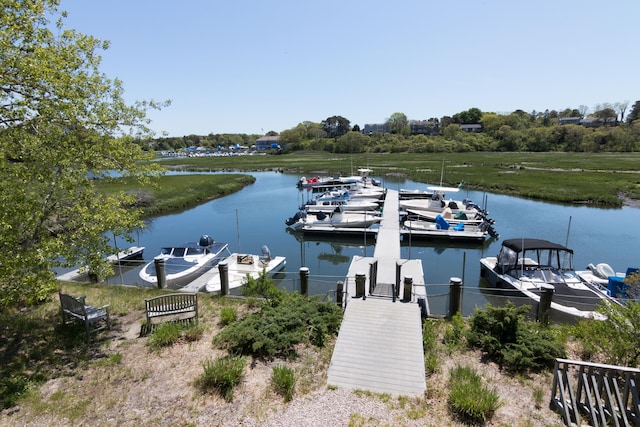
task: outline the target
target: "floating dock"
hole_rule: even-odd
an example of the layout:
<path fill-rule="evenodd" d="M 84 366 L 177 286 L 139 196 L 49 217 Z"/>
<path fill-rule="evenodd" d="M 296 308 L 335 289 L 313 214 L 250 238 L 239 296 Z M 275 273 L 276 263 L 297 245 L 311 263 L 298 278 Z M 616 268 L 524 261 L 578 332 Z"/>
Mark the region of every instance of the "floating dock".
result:
<path fill-rule="evenodd" d="M 109 255 L 106 259 L 113 264 L 117 265 L 121 263 L 141 258 L 145 247 L 132 246 L 115 254 Z M 67 281 L 75 281 L 88 279 L 88 273 L 79 271 L 81 269 L 75 269 L 73 270 L 56 276 L 56 280 Z"/>
<path fill-rule="evenodd" d="M 394 395 L 422 396 L 426 390 L 421 315 L 421 310 L 427 307 L 426 294 L 421 260 L 400 259 L 400 230 L 398 208 L 398 191 L 388 190 L 373 257 L 353 257 L 345 283 L 345 312 L 329 369 L 328 384 L 349 389 L 359 389 Z"/>

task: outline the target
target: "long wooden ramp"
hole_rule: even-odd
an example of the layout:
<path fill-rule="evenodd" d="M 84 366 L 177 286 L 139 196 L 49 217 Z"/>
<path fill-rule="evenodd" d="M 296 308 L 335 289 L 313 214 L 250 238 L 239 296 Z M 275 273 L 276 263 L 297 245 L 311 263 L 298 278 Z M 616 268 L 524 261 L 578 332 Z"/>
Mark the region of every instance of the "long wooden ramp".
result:
<path fill-rule="evenodd" d="M 354 257 L 345 282 L 347 291 L 345 312 L 328 373 L 328 383 L 333 386 L 406 396 L 422 396 L 426 390 L 423 347 L 422 342 L 421 310 L 416 297 L 425 294 L 422 266 L 419 260 L 400 260 L 400 242 L 398 212 L 398 192 L 388 190 L 373 257 Z M 387 288 L 397 282 L 397 271 L 402 271 L 402 275 L 413 279 L 410 295 L 403 295 L 396 298 L 373 296 L 379 294 L 375 289 L 381 286 Z M 375 283 L 371 283 L 364 295 L 356 297 L 355 275 L 365 275 L 367 281 L 372 281 L 371 274 L 375 269 Z"/>

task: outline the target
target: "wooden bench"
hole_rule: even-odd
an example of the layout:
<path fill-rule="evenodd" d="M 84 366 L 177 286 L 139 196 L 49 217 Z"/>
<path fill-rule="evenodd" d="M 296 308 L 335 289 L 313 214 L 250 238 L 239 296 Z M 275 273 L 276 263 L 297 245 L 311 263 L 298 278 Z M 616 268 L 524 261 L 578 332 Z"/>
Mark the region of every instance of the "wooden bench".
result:
<path fill-rule="evenodd" d="M 76 297 L 59 292 L 59 296 L 61 305 L 62 320 L 65 325 L 70 321 L 80 321 L 84 323 L 88 341 L 90 338 L 90 333 L 111 328 L 111 324 L 109 312 L 109 305 L 105 305 L 100 307 L 94 307 L 86 304 L 85 300 L 86 296 Z"/>
<path fill-rule="evenodd" d="M 161 321 L 174 320 L 191 320 L 195 319 L 196 324 L 198 321 L 198 314 L 197 293 L 174 293 L 160 296 L 145 300 L 146 311 L 147 327 L 149 328 L 153 325 L 155 320 Z"/>

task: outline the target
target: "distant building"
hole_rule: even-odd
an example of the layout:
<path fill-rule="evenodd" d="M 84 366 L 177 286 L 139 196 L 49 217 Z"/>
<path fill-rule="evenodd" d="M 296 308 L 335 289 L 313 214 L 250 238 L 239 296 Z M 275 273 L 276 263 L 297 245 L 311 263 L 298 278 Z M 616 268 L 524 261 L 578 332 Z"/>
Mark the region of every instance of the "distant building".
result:
<path fill-rule="evenodd" d="M 588 117 L 581 120 L 580 124 L 586 127 L 614 126 L 616 125 L 617 121 L 617 117 L 608 117 L 604 118 L 596 117 Z"/>
<path fill-rule="evenodd" d="M 482 132 L 482 125 L 480 124 L 464 124 L 460 125 L 460 127 L 463 132 L 477 133 Z"/>
<path fill-rule="evenodd" d="M 388 132 L 388 131 L 385 124 L 365 124 L 363 129 L 362 129 L 361 133 L 366 135 L 370 135 L 377 132 L 383 133 Z"/>
<path fill-rule="evenodd" d="M 563 118 L 559 118 L 559 124 L 562 125 L 571 124 L 580 125 L 582 120 L 581 117 L 561 117 Z"/>
<path fill-rule="evenodd" d="M 426 135 L 430 134 L 429 122 L 425 120 L 411 120 L 409 121 L 410 131 L 411 135 L 417 135 L 419 134 Z"/>

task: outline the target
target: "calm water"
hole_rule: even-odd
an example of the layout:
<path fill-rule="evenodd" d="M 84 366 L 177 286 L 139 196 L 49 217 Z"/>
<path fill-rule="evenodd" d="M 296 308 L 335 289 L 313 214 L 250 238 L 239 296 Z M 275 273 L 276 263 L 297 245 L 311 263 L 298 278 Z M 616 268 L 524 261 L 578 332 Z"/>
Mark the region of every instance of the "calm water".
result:
<path fill-rule="evenodd" d="M 481 206 L 485 199 L 492 219 L 501 238 L 482 244 L 452 245 L 433 242 L 403 242 L 401 251 L 402 258 L 422 259 L 430 305 L 435 312 L 444 311 L 449 277 L 463 277 L 465 286 L 463 314 L 469 315 L 476 306 L 482 306 L 495 297 L 484 288 L 479 276 L 479 259 L 484 256 L 496 256 L 503 238 L 534 237 L 566 244 L 575 251 L 574 261 L 576 269 L 583 269 L 589 263 L 607 262 L 617 271 L 626 271 L 627 266 L 640 266 L 640 231 L 639 210 L 634 208 L 608 209 L 546 203 L 487 193 L 463 190 L 450 196 L 457 199 L 469 198 Z M 356 238 L 347 239 L 304 237 L 293 234 L 287 230 L 284 221 L 295 213 L 299 205 L 312 195 L 306 191 L 299 191 L 295 186 L 299 176 L 272 172 L 251 173 L 257 178 L 255 183 L 232 195 L 211 201 L 182 213 L 164 216 L 149 221 L 146 228 L 137 234 L 135 244 L 145 247 L 144 258 L 149 261 L 160 252 L 161 247 L 175 245 L 188 241 L 197 241 L 202 234 L 208 234 L 218 241 L 228 242 L 230 252 L 260 253 L 261 246 L 266 244 L 274 255 L 287 256 L 287 267 L 281 277 L 286 288 L 295 289 L 299 267 L 309 267 L 311 276 L 310 292 L 324 294 L 335 288 L 335 283 L 346 275 L 352 255 L 372 256 L 374 247 L 374 239 Z M 139 267 L 130 267 L 108 281 L 112 283 L 140 284 L 138 273 Z M 427 185 L 405 180 L 383 179 L 383 185 L 390 189 L 425 189 Z M 121 248 L 131 244 L 119 242 Z"/>

